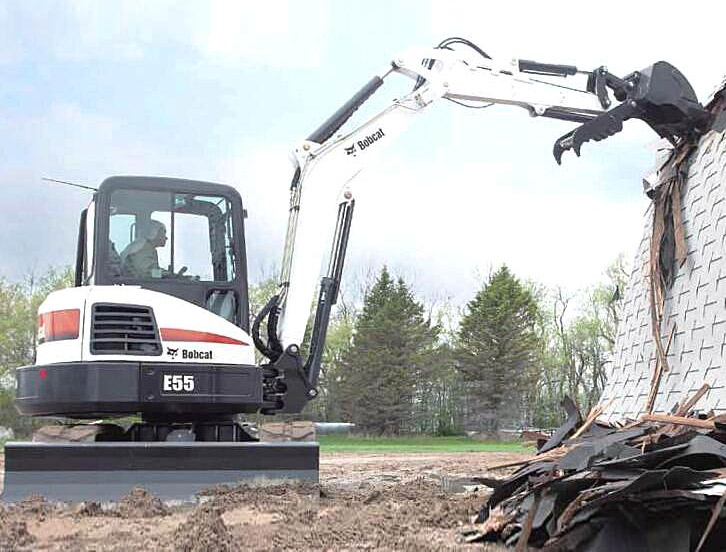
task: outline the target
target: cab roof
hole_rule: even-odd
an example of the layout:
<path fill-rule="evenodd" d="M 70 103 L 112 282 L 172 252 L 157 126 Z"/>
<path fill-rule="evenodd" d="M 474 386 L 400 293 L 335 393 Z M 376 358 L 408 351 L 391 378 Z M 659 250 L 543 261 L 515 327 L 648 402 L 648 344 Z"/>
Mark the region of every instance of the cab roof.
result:
<path fill-rule="evenodd" d="M 105 179 L 98 188 L 98 193 L 110 193 L 117 189 L 136 189 L 158 191 L 170 191 L 203 195 L 210 194 L 230 196 L 235 195 L 239 198 L 239 192 L 233 187 L 228 185 L 210 182 L 167 177 L 135 176 L 114 176 Z"/>

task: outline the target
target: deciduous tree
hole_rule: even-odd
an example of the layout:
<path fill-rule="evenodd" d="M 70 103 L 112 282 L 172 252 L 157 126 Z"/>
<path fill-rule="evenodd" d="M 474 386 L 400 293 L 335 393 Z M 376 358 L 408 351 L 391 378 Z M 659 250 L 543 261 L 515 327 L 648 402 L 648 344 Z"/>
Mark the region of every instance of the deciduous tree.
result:
<path fill-rule="evenodd" d="M 12 404 L 15 388 L 14 369 L 20 366 L 32 364 L 35 360 L 37 325 L 37 309 L 50 292 L 73 285 L 73 272 L 70 267 L 60 269 L 50 269 L 41 277 L 31 274 L 21 282 L 10 282 L 6 280 L 0 280 L 0 425 L 12 427 L 16 432 L 27 432 L 30 427 L 30 420 L 19 416 Z"/>

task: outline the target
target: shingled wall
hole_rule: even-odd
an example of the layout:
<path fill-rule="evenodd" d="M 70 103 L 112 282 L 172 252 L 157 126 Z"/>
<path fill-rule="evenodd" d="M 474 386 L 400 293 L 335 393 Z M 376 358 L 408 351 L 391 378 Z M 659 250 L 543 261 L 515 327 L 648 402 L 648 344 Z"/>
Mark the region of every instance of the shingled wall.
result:
<path fill-rule="evenodd" d="M 672 285 L 666 292 L 661 337 L 664 348 L 674 326 L 673 337 L 667 357 L 669 370 L 663 372 L 654 405 L 653 412 L 668 412 L 680 401 L 691 395 L 706 382 L 711 388 L 697 404 L 699 410 L 726 413 L 726 140 L 724 102 L 719 100 L 714 128 L 704 135 L 687 161 L 687 177 L 681 189 L 681 207 L 687 250 L 686 262 L 677 271 Z M 610 405 L 603 418 L 612 421 L 635 417 L 645 412 L 656 362 L 656 354 L 651 328 L 649 289 L 649 267 L 652 208 L 646 214 L 646 226 L 635 260 L 624 298 L 622 319 L 619 327 L 606 387 L 600 402 Z"/>

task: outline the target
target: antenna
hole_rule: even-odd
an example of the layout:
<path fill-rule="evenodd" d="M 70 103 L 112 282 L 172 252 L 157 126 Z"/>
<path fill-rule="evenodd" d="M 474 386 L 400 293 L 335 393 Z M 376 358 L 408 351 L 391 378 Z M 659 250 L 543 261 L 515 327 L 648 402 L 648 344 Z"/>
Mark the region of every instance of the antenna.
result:
<path fill-rule="evenodd" d="M 98 188 L 72 182 L 61 180 L 50 178 L 43 177 L 42 180 L 50 182 L 58 183 L 67 185 L 93 191 L 98 191 Z"/>

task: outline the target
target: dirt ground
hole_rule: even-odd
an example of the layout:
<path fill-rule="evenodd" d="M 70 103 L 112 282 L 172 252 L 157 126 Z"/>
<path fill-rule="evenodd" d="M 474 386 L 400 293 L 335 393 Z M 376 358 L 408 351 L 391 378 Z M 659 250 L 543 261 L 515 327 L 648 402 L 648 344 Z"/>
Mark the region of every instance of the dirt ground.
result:
<path fill-rule="evenodd" d="M 53 505 L 36 496 L 18 504 L 0 508 L 0 550 L 95 550 L 104 551 L 173 550 L 196 551 L 221 550 L 350 550 L 354 549 L 411 550 L 499 550 L 493 546 L 464 544 L 460 534 L 487 498 L 488 491 L 464 486 L 468 477 L 494 474 L 487 467 L 527 457 L 524 453 L 482 453 L 391 454 L 321 454 L 320 486 L 297 483 L 252 487 L 221 488 L 210 490 L 197 504 L 169 506 L 139 488 L 115 505 L 81 504 Z"/>

